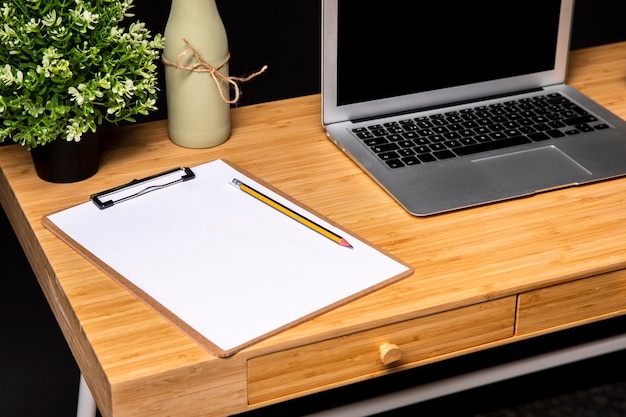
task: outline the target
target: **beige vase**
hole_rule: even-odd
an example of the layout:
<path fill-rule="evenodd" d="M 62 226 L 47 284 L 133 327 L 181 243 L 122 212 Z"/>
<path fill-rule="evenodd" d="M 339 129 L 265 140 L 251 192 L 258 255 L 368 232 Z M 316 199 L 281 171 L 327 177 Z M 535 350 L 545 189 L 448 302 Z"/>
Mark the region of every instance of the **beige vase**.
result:
<path fill-rule="evenodd" d="M 173 0 L 164 34 L 165 44 L 163 55 L 165 64 L 165 84 L 168 112 L 168 132 L 172 141 L 181 146 L 191 148 L 207 148 L 222 144 L 229 138 L 231 130 L 230 105 L 223 97 L 229 99 L 229 84 L 217 77 L 212 76 L 208 68 L 218 68 L 221 76 L 228 77 L 228 56 L 229 52 L 227 35 L 216 5 L 215 0 Z"/>

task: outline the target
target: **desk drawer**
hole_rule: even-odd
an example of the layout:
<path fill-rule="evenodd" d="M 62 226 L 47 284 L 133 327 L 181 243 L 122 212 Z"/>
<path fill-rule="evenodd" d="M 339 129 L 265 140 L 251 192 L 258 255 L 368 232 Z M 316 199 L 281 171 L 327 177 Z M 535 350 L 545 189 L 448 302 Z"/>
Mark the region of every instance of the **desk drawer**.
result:
<path fill-rule="evenodd" d="M 514 324 L 515 296 L 496 300 L 352 334 L 250 359 L 248 363 L 248 380 L 249 404 L 255 404 L 264 401 L 309 390 L 323 388 L 356 378 L 370 376 L 396 367 L 409 365 L 415 362 L 512 336 Z M 385 344 L 388 349 L 382 353 L 380 347 Z M 383 358 L 390 364 L 383 364 Z"/>
<path fill-rule="evenodd" d="M 604 315 L 626 311 L 626 270 L 622 270 L 570 282 L 521 294 L 519 298 L 519 305 L 517 334 L 522 335 Z"/>

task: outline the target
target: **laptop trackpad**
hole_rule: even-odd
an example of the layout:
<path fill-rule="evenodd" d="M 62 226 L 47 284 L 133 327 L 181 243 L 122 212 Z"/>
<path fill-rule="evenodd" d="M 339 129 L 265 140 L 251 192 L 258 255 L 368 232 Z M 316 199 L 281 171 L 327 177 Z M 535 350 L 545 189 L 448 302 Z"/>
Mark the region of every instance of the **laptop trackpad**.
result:
<path fill-rule="evenodd" d="M 577 183 L 591 174 L 590 172 L 555 146 L 547 146 L 542 148 L 516 152 L 493 157 L 479 159 L 472 161 L 482 173 L 488 175 L 490 179 L 503 188 L 514 188 L 529 191 L 539 191 L 555 187 Z"/>

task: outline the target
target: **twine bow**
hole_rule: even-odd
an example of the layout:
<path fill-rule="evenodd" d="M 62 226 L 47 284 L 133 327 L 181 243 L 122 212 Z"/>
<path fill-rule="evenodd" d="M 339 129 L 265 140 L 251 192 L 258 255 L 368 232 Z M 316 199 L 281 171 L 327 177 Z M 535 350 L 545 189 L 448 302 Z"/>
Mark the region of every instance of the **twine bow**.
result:
<path fill-rule="evenodd" d="M 171 62 L 162 55 L 162 60 L 165 64 L 176 68 L 180 70 L 202 73 L 209 73 L 213 79 L 217 87 L 223 101 L 229 104 L 237 104 L 241 95 L 241 90 L 238 83 L 242 82 L 246 82 L 262 73 L 267 69 L 267 65 L 263 66 L 260 70 L 246 77 L 225 76 L 218 71 L 230 61 L 230 52 L 224 61 L 217 66 L 213 66 L 206 62 L 196 48 L 195 49 L 187 39 L 182 39 L 188 47 L 178 55 L 175 62 Z M 221 81 L 233 87 L 234 91 L 234 99 L 226 97 L 220 85 Z M 191 51 L 194 55 L 196 60 L 194 64 L 187 66 L 180 64 L 180 60 Z"/>

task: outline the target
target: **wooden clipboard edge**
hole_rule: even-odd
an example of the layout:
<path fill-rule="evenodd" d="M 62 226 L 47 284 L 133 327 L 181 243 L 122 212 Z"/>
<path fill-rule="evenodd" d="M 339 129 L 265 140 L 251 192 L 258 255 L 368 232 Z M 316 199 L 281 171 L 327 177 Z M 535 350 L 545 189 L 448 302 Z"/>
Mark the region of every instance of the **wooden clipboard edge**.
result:
<path fill-rule="evenodd" d="M 210 353 L 219 358 L 227 358 L 232 356 L 243 349 L 279 333 L 346 304 L 401 280 L 413 274 L 414 270 L 412 266 L 381 248 L 374 245 L 368 241 L 342 227 L 335 222 L 292 197 L 287 195 L 253 174 L 231 162 L 222 159 L 222 161 L 237 171 L 258 183 L 262 186 L 346 233 L 407 268 L 404 272 L 380 282 L 361 291 L 315 311 L 240 345 L 227 350 L 222 349 L 190 326 L 168 309 L 155 300 L 140 288 L 124 277 L 56 226 L 48 217 L 56 213 L 48 214 L 42 218 L 42 223 L 45 227 L 69 246 L 103 271 L 117 283 L 147 305 L 157 313 Z"/>

